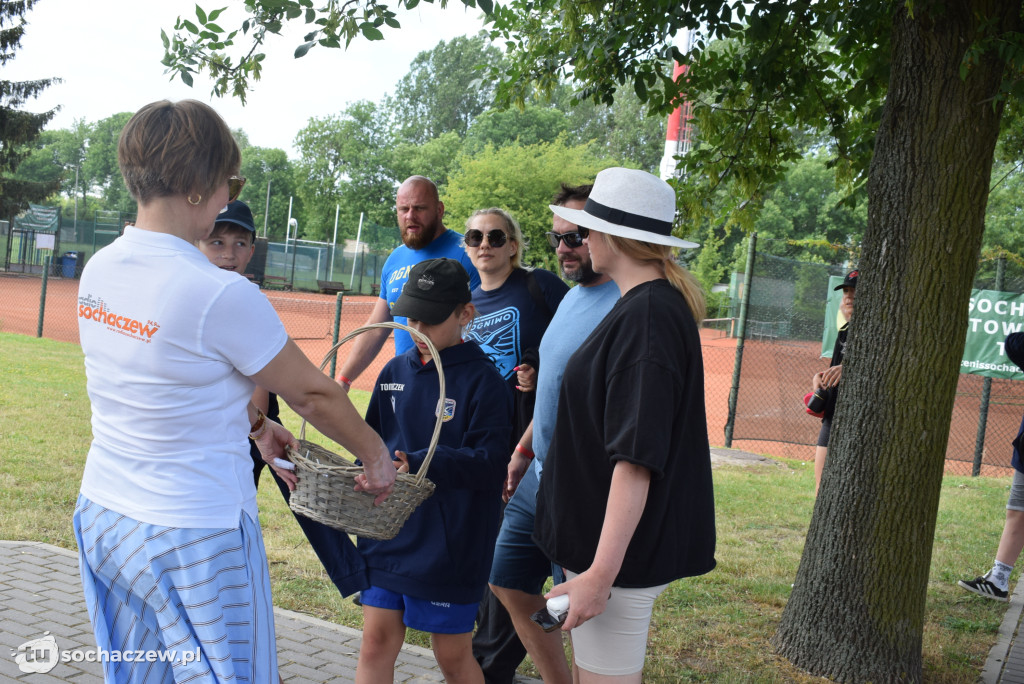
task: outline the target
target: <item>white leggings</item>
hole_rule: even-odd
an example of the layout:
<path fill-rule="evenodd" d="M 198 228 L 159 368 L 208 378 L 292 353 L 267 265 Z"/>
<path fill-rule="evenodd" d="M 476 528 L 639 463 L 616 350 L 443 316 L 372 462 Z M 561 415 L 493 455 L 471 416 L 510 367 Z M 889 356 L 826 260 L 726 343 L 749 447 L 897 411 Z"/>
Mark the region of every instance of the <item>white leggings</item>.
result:
<path fill-rule="evenodd" d="M 642 671 L 644 665 L 649 627 L 655 599 L 669 586 L 665 584 L 656 587 L 640 588 L 627 588 L 613 587 L 604 612 L 572 630 L 571 635 L 575 662 L 579 668 L 596 674 L 616 676 L 633 674 Z M 566 571 L 567 580 L 575 577 L 576 573 Z"/>

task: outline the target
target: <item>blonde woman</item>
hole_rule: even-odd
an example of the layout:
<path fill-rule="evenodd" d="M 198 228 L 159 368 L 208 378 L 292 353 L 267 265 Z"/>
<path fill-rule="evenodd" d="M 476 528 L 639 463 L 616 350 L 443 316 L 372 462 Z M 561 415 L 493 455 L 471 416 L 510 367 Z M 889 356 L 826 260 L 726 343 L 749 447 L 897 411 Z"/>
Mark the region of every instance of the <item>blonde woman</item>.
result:
<path fill-rule="evenodd" d="M 556 586 L 547 596 L 569 595 L 569 612 L 562 629 L 570 631 L 581 682 L 640 682 L 654 600 L 675 579 L 703 574 L 714 568 L 715 529 L 712 481 L 704 402 L 703 371 L 698 324 L 705 312 L 703 293 L 696 280 L 673 260 L 672 248 L 697 246 L 670 235 L 676 206 L 674 192 L 666 183 L 643 171 L 615 168 L 600 172 L 583 210 L 551 205 L 553 213 L 577 225 L 588 246 L 595 271 L 611 276 L 622 296 L 567 364 L 559 397 L 556 424 L 538 492 L 535 540 L 552 561 L 566 570 L 567 582 Z"/>

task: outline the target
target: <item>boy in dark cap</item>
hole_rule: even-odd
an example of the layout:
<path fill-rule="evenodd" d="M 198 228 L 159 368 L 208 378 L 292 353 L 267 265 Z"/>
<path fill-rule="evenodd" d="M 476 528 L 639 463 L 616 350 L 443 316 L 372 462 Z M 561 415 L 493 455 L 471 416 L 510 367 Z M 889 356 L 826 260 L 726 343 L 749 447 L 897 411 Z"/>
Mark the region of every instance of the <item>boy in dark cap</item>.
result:
<path fill-rule="evenodd" d="M 228 204 L 218 216 L 213 230 L 208 237 L 199 241 L 197 247 L 215 266 L 243 275 L 255 249 L 256 232 L 252 212 L 244 202 L 237 200 Z M 357 592 L 366 587 L 365 568 L 361 558 L 348 535 L 304 516 L 296 515 L 296 519 L 332 581 L 344 597 Z M 267 419 L 280 423 L 280 409 L 277 395 L 257 386 L 252 397 L 253 404 L 263 412 Z M 250 453 L 253 463 L 253 478 L 258 489 L 262 471 L 267 465 L 254 442 L 250 439 Z M 291 499 L 288 485 L 272 471 L 276 483 L 286 503 Z"/>
<path fill-rule="evenodd" d="M 415 346 L 389 362 L 377 379 L 366 417 L 396 456 L 396 468 L 418 473 L 432 436 L 438 410 L 443 412 L 443 427 L 427 476 L 436 486 L 435 493 L 416 509 L 395 538 L 383 541 L 360 538 L 357 543 L 366 563 L 371 588 L 361 593 L 364 618 L 363 637 L 356 677 L 357 682 L 393 681 L 395 664 L 407 627 L 431 633 L 435 657 L 448 682 L 482 681 L 482 673 L 472 653 L 471 639 L 478 607 L 488 577 L 498 525 L 512 419 L 512 398 L 507 384 L 477 344 L 462 342 L 462 331 L 476 313 L 471 301 L 470 276 L 458 261 L 444 258 L 424 261 L 414 266 L 391 313 L 408 318 L 408 325 L 431 340 L 437 351 L 446 380 L 446 397 L 439 403 L 435 360 L 426 343 L 414 337 Z"/>

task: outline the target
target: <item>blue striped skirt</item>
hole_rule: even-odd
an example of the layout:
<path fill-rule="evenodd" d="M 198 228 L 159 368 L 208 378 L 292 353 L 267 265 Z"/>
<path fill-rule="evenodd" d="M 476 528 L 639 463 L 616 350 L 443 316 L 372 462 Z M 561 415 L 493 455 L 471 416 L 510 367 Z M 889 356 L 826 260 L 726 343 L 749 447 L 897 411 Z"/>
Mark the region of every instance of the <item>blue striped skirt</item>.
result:
<path fill-rule="evenodd" d="M 201 684 L 228 682 L 278 682 L 276 646 L 268 567 L 259 524 L 243 512 L 238 529 L 175 528 L 143 523 L 107 509 L 79 494 L 74 520 L 84 594 L 100 652 L 116 654 L 103 663 L 105 683 L 186 682 Z M 126 662 L 123 654 L 131 652 L 130 662 Z M 152 652 L 166 655 L 145 657 Z"/>

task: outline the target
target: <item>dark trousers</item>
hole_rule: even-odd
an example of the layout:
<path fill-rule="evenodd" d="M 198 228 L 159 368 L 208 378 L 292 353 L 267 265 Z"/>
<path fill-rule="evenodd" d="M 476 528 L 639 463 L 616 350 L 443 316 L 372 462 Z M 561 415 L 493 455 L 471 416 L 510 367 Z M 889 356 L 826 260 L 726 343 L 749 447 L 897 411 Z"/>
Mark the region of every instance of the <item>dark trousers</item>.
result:
<path fill-rule="evenodd" d="M 498 598 L 486 587 L 477 615 L 477 629 L 472 639 L 473 655 L 482 668 L 486 684 L 512 684 L 518 667 L 524 659 L 527 653 L 515 630 L 510 615 Z"/>
<path fill-rule="evenodd" d="M 355 545 L 346 533 L 335 529 L 306 517 L 293 513 L 299 525 L 322 564 L 329 577 L 343 597 L 369 588 L 365 564 Z M 254 480 L 258 489 L 261 472 L 266 465 L 255 444 L 250 441 L 250 453 L 253 460 L 253 468 Z M 273 469 L 269 469 L 286 503 L 290 501 L 290 493 L 286 483 L 277 476 Z"/>

